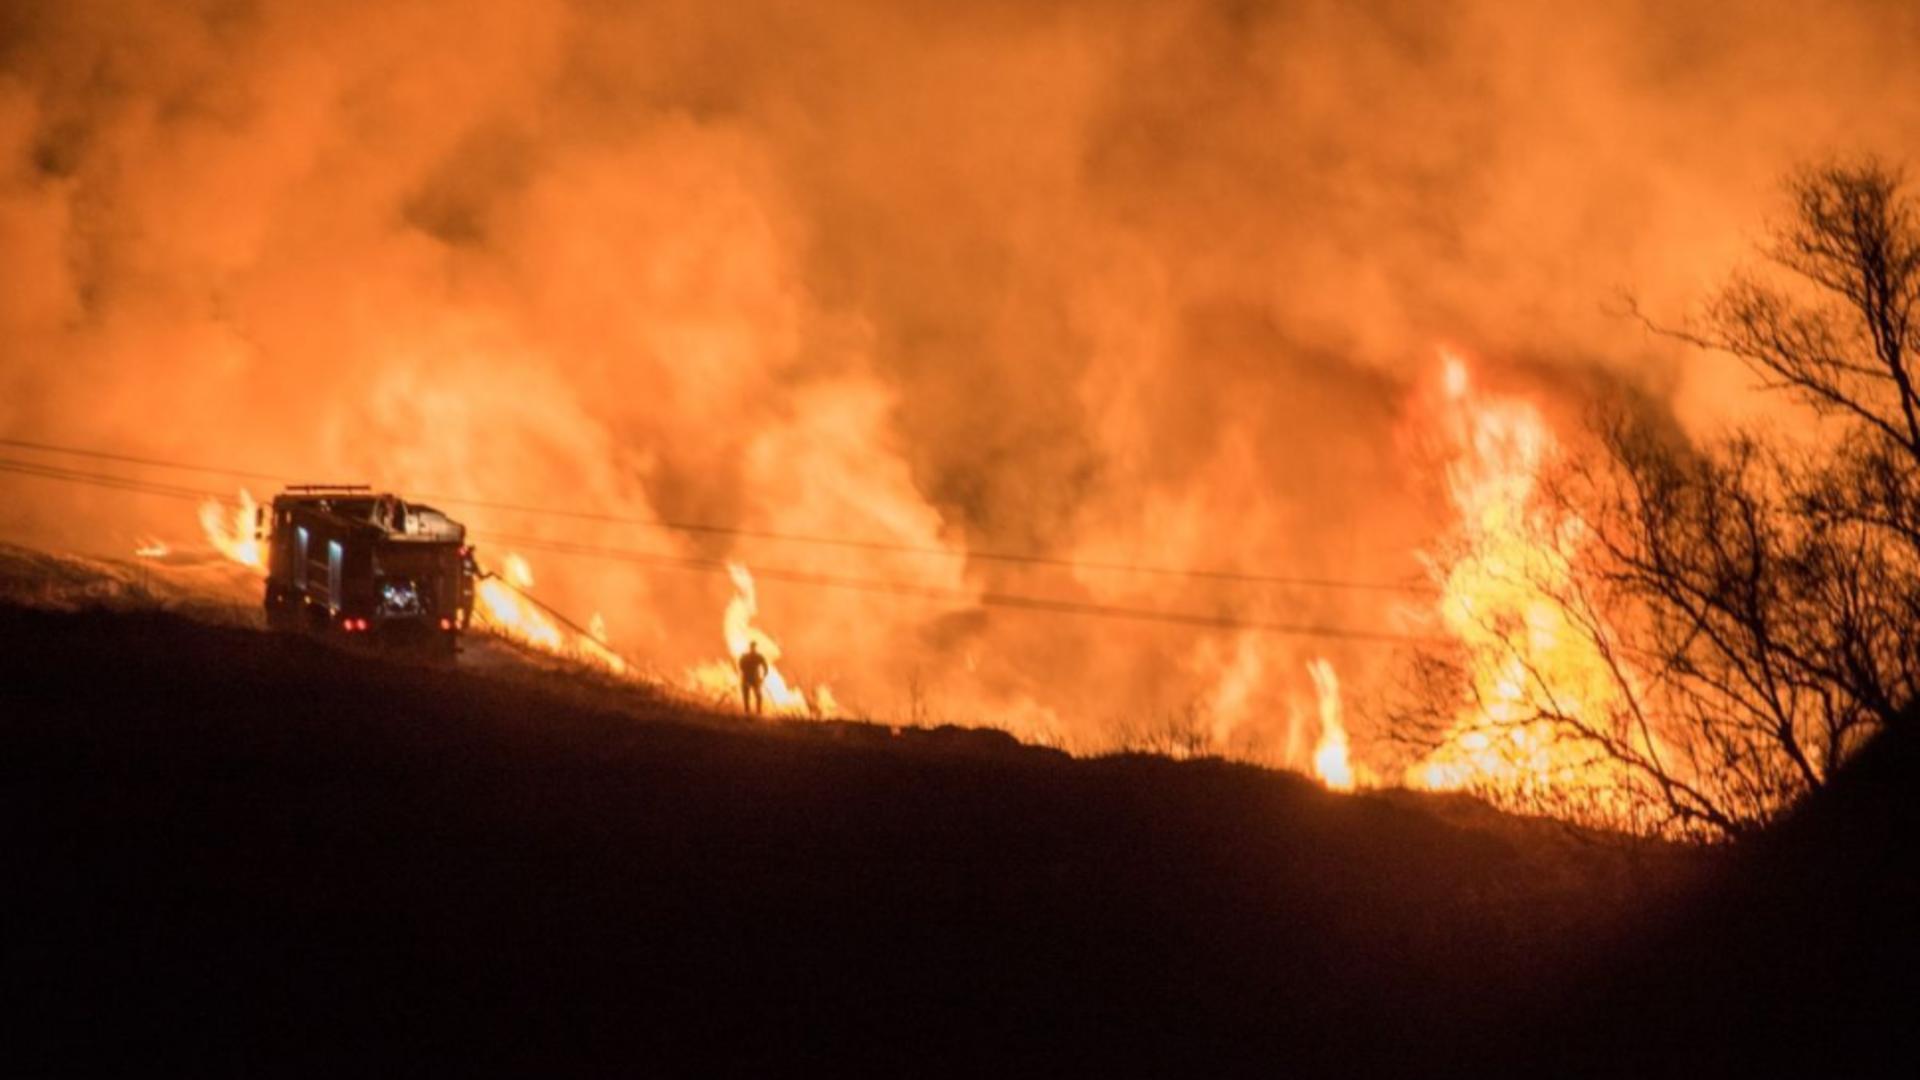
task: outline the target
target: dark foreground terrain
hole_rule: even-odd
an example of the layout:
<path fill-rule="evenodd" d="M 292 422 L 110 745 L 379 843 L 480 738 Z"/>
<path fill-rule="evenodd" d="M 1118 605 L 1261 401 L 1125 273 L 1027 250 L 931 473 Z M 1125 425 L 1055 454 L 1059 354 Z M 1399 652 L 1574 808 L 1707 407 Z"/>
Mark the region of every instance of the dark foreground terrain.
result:
<path fill-rule="evenodd" d="M 751 726 L 626 694 L 565 692 L 545 680 L 411 666 L 158 614 L 56 614 L 0 606 L 0 920 L 8 1075 L 121 1070 L 149 1074 L 397 1073 L 421 1064 L 539 1073 L 899 1071 L 1197 1073 L 1911 1073 L 1915 992 L 1914 753 L 1904 741 L 1878 746 L 1846 786 L 1774 835 L 1732 854 L 1623 849 L 1439 800 L 1332 796 L 1297 778 L 1219 763 L 1130 758 L 1078 761 L 977 731 L 892 732 L 860 724 Z"/>

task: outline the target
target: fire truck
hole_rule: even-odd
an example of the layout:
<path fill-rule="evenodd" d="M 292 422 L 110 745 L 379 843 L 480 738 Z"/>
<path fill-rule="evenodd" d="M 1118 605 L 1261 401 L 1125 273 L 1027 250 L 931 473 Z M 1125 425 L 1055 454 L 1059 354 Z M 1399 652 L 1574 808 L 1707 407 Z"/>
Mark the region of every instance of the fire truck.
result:
<path fill-rule="evenodd" d="M 477 570 L 462 524 L 433 508 L 359 485 L 302 485 L 289 487 L 258 513 L 257 536 L 266 545 L 268 570 L 264 600 L 268 625 L 271 629 L 336 635 L 391 647 L 420 649 L 451 657 L 472 612 Z"/>

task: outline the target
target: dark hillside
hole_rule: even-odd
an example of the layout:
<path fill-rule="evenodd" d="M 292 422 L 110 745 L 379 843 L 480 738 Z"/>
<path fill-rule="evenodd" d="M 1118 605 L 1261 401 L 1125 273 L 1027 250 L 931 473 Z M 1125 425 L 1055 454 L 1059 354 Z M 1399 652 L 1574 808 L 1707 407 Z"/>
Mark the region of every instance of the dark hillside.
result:
<path fill-rule="evenodd" d="M 1869 744 L 1839 777 L 1777 829 L 1742 846 L 1700 897 L 1608 965 L 1566 1013 L 1569 1031 L 1553 1054 L 1555 1066 L 1596 1067 L 1622 1075 L 1915 1075 L 1920 1066 L 1920 890 L 1920 751 L 1909 725 Z"/>
<path fill-rule="evenodd" d="M 56 1067 L 189 1065 L 242 1074 L 426 1060 L 563 1071 L 640 1070 L 675 1061 L 794 1071 L 820 1061 L 869 1066 L 1103 1064 L 1138 1073 L 1234 1064 L 1310 1070 L 1428 1072 L 1531 1055 L 1547 1029 L 1517 1021 L 1572 992 L 1555 978 L 1617 951 L 1680 890 L 1677 856 L 1578 843 L 1553 826 L 1459 827 L 1407 797 L 1334 797 L 1297 778 L 1222 763 L 1135 758 L 1077 761 L 984 732 L 903 732 L 855 724 L 747 725 L 629 696 L 554 693 L 535 682 L 405 665 L 157 614 L 44 613 L 0 606 L 0 809 L 9 869 L 3 904 L 15 1059 Z"/>

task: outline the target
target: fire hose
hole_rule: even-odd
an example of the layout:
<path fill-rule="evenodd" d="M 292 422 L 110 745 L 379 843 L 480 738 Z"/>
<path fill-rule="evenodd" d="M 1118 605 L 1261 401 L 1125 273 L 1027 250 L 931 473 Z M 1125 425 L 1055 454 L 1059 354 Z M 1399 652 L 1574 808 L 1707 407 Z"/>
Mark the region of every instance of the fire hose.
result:
<path fill-rule="evenodd" d="M 630 669 L 639 670 L 634 661 L 616 649 L 588 628 L 584 627 L 551 605 L 534 596 L 501 574 L 477 568 L 475 581 L 495 580 L 521 598 L 581 637 L 618 659 Z"/>

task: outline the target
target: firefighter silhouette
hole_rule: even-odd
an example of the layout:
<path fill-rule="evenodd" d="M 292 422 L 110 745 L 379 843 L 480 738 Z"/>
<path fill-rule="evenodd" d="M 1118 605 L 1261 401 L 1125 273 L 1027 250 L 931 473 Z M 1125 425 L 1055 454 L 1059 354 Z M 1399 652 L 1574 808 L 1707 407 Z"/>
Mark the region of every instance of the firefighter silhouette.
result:
<path fill-rule="evenodd" d="M 759 653 L 756 642 L 750 642 L 748 649 L 739 659 L 738 663 L 741 679 L 743 710 L 757 715 L 763 710 L 762 687 L 768 668 L 767 660 Z"/>
<path fill-rule="evenodd" d="M 458 628 L 464 631 L 471 622 L 476 596 L 477 583 L 484 575 L 478 565 L 474 549 L 470 546 L 460 548 L 461 567 L 457 597 L 456 616 Z"/>

